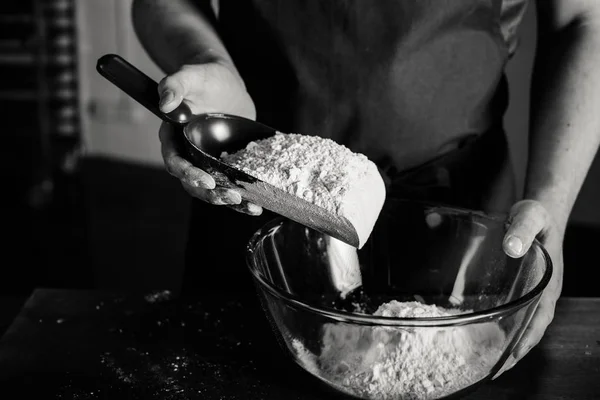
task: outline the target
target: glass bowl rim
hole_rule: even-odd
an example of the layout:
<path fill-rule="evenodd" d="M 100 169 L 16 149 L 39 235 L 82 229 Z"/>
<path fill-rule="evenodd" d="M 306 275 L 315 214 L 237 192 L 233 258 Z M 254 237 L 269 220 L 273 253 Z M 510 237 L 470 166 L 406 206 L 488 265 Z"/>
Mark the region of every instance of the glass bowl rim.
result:
<path fill-rule="evenodd" d="M 489 309 L 443 317 L 419 317 L 407 318 L 375 316 L 325 308 L 308 302 L 295 295 L 286 292 L 269 282 L 257 270 L 253 250 L 261 239 L 274 228 L 289 220 L 283 217 L 275 217 L 266 223 L 253 234 L 246 247 L 246 264 L 254 279 L 259 283 L 261 287 L 293 308 L 308 311 L 337 321 L 362 325 L 395 326 L 415 327 L 424 326 L 458 326 L 498 319 L 511 314 L 523 308 L 540 297 L 543 291 L 547 286 L 553 273 L 553 263 L 545 247 L 536 239 L 531 244 L 540 250 L 546 265 L 544 273 L 539 282 L 526 294 L 509 302 Z M 486 213 L 463 208 L 432 203 L 415 201 L 405 201 L 411 204 L 417 204 L 425 207 L 430 207 L 450 213 L 466 216 L 470 215 L 496 222 L 506 222 L 506 217 L 499 213 Z"/>

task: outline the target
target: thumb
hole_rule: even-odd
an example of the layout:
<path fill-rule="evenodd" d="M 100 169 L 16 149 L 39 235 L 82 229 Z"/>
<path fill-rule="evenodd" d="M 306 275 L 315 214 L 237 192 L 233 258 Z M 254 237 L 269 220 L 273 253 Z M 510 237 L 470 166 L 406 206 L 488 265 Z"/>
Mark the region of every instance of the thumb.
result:
<path fill-rule="evenodd" d="M 167 113 L 172 111 L 177 108 L 192 89 L 193 83 L 192 71 L 182 69 L 168 76 L 167 76 L 161 80 L 158 86 L 158 90 L 160 97 L 159 107 L 162 112 Z"/>
<path fill-rule="evenodd" d="M 505 235 L 503 243 L 503 248 L 507 255 L 516 258 L 523 256 L 529 249 L 532 243 L 535 239 L 547 226 L 549 217 L 547 212 L 541 204 L 532 200 L 522 200 L 514 205 L 510 210 L 509 227 Z"/>

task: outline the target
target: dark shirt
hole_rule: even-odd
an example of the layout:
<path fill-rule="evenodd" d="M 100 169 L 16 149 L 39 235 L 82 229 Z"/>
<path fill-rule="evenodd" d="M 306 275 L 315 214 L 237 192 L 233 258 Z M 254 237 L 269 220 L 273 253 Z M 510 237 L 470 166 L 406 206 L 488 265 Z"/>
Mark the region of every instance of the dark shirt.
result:
<path fill-rule="evenodd" d="M 453 144 L 467 136 L 480 134 L 499 124 L 506 109 L 505 65 L 517 46 L 517 29 L 527 4 L 526 0 L 264 0 L 220 0 L 219 26 L 226 45 L 244 79 L 257 107 L 258 119 L 285 132 L 295 132 L 329 137 L 367 155 L 383 168 L 391 165 L 400 170 L 420 164 L 452 148 Z"/>
<path fill-rule="evenodd" d="M 377 163 L 387 184 L 387 197 L 420 200 L 485 211 L 506 212 L 515 199 L 514 178 L 502 122 L 507 103 L 507 91 L 504 68 L 517 46 L 517 29 L 525 9 L 525 0 L 220 0 L 218 27 L 257 107 L 257 119 L 282 131 L 327 136 L 367 156 Z M 226 208 L 194 200 L 186 258 L 185 291 L 210 290 L 244 291 L 252 288 L 244 263 L 245 246 L 251 235 L 274 215 L 266 210 L 262 217 L 248 217 Z"/>

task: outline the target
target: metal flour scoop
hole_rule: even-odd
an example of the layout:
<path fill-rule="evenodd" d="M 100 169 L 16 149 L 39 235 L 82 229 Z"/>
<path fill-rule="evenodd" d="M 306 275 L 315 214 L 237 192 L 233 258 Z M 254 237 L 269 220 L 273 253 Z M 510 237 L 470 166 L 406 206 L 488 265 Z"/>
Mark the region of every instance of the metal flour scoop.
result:
<path fill-rule="evenodd" d="M 97 70 L 100 74 L 161 119 L 180 127 L 182 147 L 191 163 L 211 174 L 215 179 L 217 185 L 238 190 L 244 199 L 315 230 L 321 232 L 357 248 L 362 247 L 367 238 L 361 236 L 353 224 L 346 218 L 332 214 L 322 208 L 249 175 L 220 161 L 219 157 L 224 152 L 231 154 L 246 147 L 249 142 L 267 138 L 274 135 L 276 130 L 263 124 L 241 117 L 225 114 L 207 114 L 193 115 L 187 105 L 183 103 L 175 110 L 167 114 L 160 111 L 159 104 L 158 84 L 150 78 L 118 55 L 108 54 L 101 57 L 97 63 Z"/>

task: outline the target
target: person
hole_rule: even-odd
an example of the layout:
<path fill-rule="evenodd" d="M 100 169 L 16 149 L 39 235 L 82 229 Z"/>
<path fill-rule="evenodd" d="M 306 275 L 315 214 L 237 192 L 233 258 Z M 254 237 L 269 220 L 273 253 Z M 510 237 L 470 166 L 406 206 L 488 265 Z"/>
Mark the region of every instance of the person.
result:
<path fill-rule="evenodd" d="M 539 342 L 553 318 L 556 302 L 561 293 L 563 272 L 562 245 L 568 218 L 600 142 L 600 73 L 600 2 L 581 0 L 544 0 L 536 3 L 538 34 L 532 81 L 529 153 L 523 195 L 517 199 L 514 174 L 502 121 L 509 97 L 504 67 L 518 48 L 517 32 L 529 1 L 525 0 L 327 0 L 222 0 L 217 3 L 199 0 L 133 0 L 133 27 L 148 54 L 167 75 L 159 84 L 160 108 L 167 113 L 185 100 L 195 113 L 222 112 L 256 119 L 283 132 L 315 134 L 330 138 L 366 155 L 378 165 L 387 184 L 388 196 L 434 201 L 471 209 L 507 213 L 509 224 L 502 246 L 510 257 L 521 257 L 536 238 L 544 244 L 553 261 L 554 273 L 529 326 L 503 370 L 508 370 Z M 166 168 L 194 198 L 190 226 L 184 286 L 192 290 L 210 290 L 217 281 L 203 278 L 209 269 L 231 290 L 246 290 L 243 248 L 249 238 L 272 215 L 253 204 L 249 204 L 235 191 L 217 187 L 211 175 L 192 166 L 179 151 L 172 127 L 163 123 L 159 133 Z"/>

